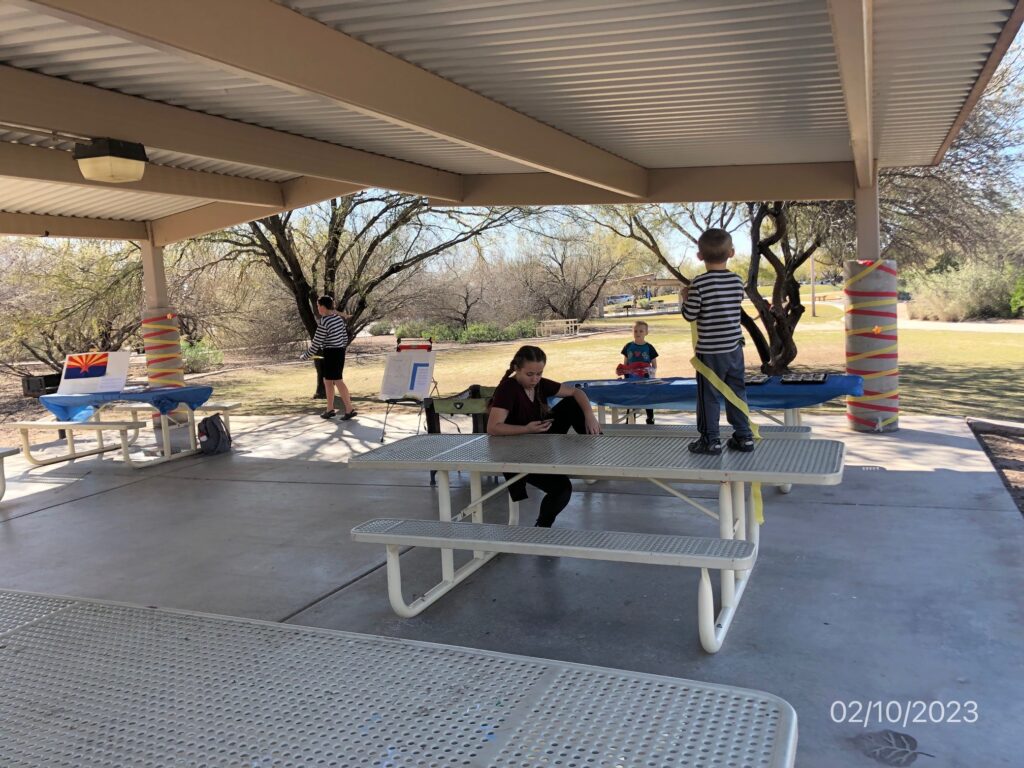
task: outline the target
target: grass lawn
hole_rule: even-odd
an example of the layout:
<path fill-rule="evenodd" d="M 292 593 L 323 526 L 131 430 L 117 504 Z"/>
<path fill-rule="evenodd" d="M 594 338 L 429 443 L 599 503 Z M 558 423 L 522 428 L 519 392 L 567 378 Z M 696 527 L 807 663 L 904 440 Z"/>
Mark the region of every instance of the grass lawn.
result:
<path fill-rule="evenodd" d="M 900 332 L 901 406 L 903 410 L 965 416 L 979 416 L 1024 421 L 1024 389 L 1020 385 L 1020 373 L 1024 368 L 1024 340 L 1016 334 L 906 330 Z M 203 379 L 216 388 L 218 399 L 243 400 L 242 413 L 271 413 L 318 412 L 323 402 L 310 399 L 315 383 L 310 363 L 230 372 Z M 540 341 L 550 359 L 545 373 L 552 379 L 613 378 L 622 346 L 631 339 L 628 320 L 616 318 L 588 323 L 585 328 L 604 332 L 576 338 Z M 462 346 L 437 352 L 435 375 L 441 395 L 453 394 L 474 383 L 493 384 L 499 380 L 520 342 Z M 793 369 L 843 372 L 845 359 L 841 309 L 824 305 L 815 319 L 806 314 L 798 329 L 799 356 Z M 651 329 L 649 339 L 659 350 L 659 373 L 663 376 L 693 376 L 689 330 L 677 316 L 646 317 Z M 352 355 L 346 364 L 345 379 L 363 410 L 375 403 L 383 372 L 383 356 Z M 748 344 L 747 361 L 753 371 L 757 361 Z M 846 406 L 836 400 L 826 408 L 839 411 Z"/>

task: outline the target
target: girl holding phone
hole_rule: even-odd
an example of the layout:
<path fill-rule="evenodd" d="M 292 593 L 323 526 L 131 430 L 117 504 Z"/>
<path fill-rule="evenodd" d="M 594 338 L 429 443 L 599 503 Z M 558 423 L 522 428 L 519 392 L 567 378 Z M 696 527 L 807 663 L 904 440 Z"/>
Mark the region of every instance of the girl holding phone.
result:
<path fill-rule="evenodd" d="M 601 429 L 586 394 L 582 390 L 542 377 L 547 355 L 539 347 L 526 345 L 517 351 L 491 400 L 487 429 L 488 434 L 498 436 L 512 436 L 547 433 L 566 434 L 570 428 L 580 434 L 601 434 Z M 570 479 L 563 475 L 541 475 L 531 474 L 508 487 L 512 500 L 519 501 L 527 498 L 526 484 L 532 485 L 545 493 L 535 526 L 549 527 L 571 499 L 572 487 Z M 563 398 L 554 408 L 548 408 L 547 400 L 552 397 Z"/>

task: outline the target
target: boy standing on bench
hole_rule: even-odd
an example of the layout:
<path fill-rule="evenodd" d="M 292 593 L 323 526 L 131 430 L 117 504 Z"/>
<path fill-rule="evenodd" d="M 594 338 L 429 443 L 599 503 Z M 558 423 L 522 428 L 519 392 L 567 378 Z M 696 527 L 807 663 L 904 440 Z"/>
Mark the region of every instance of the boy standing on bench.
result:
<path fill-rule="evenodd" d="M 731 236 L 723 229 L 712 228 L 703 233 L 698 241 L 698 259 L 704 262 L 706 271 L 680 290 L 681 312 L 686 320 L 697 323 L 696 358 L 703 363 L 745 403 L 743 341 L 740 321 L 744 287 L 742 278 L 727 269 L 727 262 L 734 254 Z M 697 422 L 700 438 L 689 445 L 692 453 L 718 455 L 722 451 L 719 428 L 720 408 L 715 387 L 709 379 L 697 371 Z M 748 416 L 726 398 L 726 413 L 728 421 L 734 428 L 734 434 L 727 443 L 731 449 L 746 452 L 754 451 L 754 440 Z"/>

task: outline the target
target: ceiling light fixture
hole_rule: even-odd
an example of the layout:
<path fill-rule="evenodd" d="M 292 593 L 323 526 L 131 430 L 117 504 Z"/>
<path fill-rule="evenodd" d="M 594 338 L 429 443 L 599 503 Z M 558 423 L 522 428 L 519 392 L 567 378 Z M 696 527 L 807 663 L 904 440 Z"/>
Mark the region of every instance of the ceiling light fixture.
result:
<path fill-rule="evenodd" d="M 142 144 L 107 138 L 99 138 L 87 143 L 76 143 L 73 153 L 83 177 L 89 180 L 108 183 L 120 183 L 135 182 L 142 179 L 148 159 L 145 148 Z"/>

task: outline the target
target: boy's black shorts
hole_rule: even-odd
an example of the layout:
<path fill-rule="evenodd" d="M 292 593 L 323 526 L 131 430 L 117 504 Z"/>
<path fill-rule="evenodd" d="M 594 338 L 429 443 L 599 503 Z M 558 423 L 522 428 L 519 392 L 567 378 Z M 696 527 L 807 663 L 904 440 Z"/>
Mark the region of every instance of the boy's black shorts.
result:
<path fill-rule="evenodd" d="M 345 360 L 345 348 L 324 348 L 321 353 L 323 358 L 321 362 L 321 374 L 324 379 L 333 380 L 338 380 L 342 378 Z"/>

